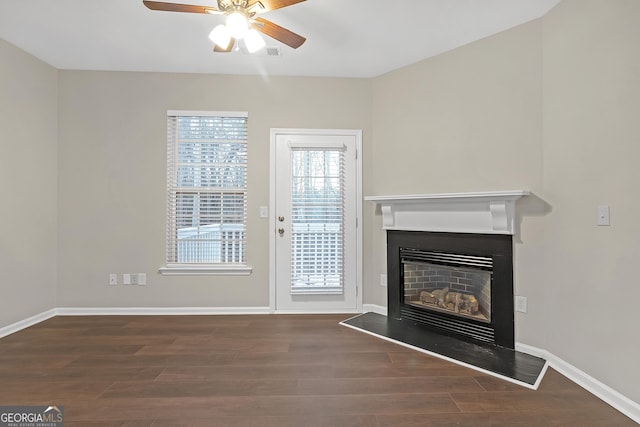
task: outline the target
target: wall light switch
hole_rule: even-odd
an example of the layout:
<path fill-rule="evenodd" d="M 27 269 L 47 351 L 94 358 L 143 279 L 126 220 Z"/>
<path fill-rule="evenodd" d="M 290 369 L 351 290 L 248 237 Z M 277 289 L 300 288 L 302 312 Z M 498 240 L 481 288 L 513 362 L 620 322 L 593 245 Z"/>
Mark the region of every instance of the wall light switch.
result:
<path fill-rule="evenodd" d="M 260 218 L 268 218 L 269 214 L 268 207 L 266 206 L 261 206 L 260 209 Z"/>
<path fill-rule="evenodd" d="M 610 226 L 610 209 L 608 205 L 602 205 L 597 207 L 597 225 L 600 226 Z"/>
<path fill-rule="evenodd" d="M 147 277 L 146 273 L 138 273 L 138 285 L 146 285 L 147 283 Z"/>
<path fill-rule="evenodd" d="M 117 278 L 117 274 L 111 273 L 113 274 L 109 274 L 109 285 L 113 286 L 118 284 Z"/>
<path fill-rule="evenodd" d="M 126 273 L 124 274 L 123 275 L 123 284 L 126 285 L 131 285 L 131 274 Z"/>

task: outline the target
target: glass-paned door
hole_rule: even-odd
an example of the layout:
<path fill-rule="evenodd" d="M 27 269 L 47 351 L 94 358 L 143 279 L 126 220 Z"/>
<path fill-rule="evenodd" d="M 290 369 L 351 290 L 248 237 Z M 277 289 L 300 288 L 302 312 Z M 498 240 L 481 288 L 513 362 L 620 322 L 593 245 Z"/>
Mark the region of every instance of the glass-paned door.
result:
<path fill-rule="evenodd" d="M 276 137 L 276 159 L 275 188 L 276 194 L 275 231 L 276 310 L 284 311 L 352 311 L 357 309 L 357 224 L 356 137 L 348 135 L 281 135 Z"/>

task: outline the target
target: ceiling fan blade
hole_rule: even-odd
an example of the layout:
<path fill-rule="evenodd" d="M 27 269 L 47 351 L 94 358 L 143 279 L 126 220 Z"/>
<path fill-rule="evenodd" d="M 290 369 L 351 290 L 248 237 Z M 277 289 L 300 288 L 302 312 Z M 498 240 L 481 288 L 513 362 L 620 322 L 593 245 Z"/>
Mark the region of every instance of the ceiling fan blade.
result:
<path fill-rule="evenodd" d="M 235 39 L 233 38 L 232 37 L 227 48 L 225 49 L 221 48 L 217 45 L 218 44 L 214 45 L 214 52 L 221 53 L 226 53 L 231 52 L 235 44 Z"/>
<path fill-rule="evenodd" d="M 257 13 L 261 13 L 282 8 L 285 7 L 306 1 L 307 0 L 259 0 L 254 3 L 259 3 L 263 6 L 257 10 Z"/>
<path fill-rule="evenodd" d="M 214 8 L 210 7 L 175 3 L 169 3 L 153 1 L 143 0 L 144 5 L 148 8 L 152 10 L 162 11 L 181 12 L 191 13 L 208 14 L 214 14 L 223 13 L 218 10 Z"/>
<path fill-rule="evenodd" d="M 307 39 L 272 22 L 259 17 L 257 17 L 252 24 L 253 28 L 272 38 L 273 38 L 295 49 L 301 46 Z"/>

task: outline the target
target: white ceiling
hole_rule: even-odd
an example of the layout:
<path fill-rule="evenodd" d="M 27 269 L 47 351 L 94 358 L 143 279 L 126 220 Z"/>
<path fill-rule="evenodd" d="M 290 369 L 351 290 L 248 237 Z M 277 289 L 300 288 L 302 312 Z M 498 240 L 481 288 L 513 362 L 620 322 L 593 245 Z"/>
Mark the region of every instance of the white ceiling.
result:
<path fill-rule="evenodd" d="M 145 8 L 140 0 L 0 0 L 0 37 L 59 69 L 175 72 L 198 73 L 306 76 L 373 77 L 541 17 L 561 0 L 311 0 L 267 13 L 261 16 L 308 38 L 299 49 L 292 49 L 266 36 L 267 46 L 280 46 L 281 56 L 251 55 L 240 52 L 214 53 L 208 35 L 212 28 L 223 21 L 222 16 L 152 11 Z M 176 2 L 215 6 L 216 0 L 172 0 Z"/>

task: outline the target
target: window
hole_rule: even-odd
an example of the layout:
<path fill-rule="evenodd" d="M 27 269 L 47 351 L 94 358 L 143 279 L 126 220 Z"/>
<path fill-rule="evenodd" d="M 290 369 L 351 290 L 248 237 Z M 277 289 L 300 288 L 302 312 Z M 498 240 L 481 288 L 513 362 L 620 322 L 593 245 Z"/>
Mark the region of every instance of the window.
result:
<path fill-rule="evenodd" d="M 327 148 L 325 149 L 292 147 L 291 155 L 292 169 L 292 189 L 291 194 L 292 214 L 291 273 L 292 281 L 291 294 L 305 293 L 343 293 L 344 263 L 344 201 L 345 197 L 344 178 L 344 149 Z"/>
<path fill-rule="evenodd" d="M 246 265 L 247 125 L 247 112 L 213 112 L 169 111 L 167 115 L 167 193 L 168 197 L 167 244 L 167 267 L 160 270 L 164 274 L 247 274 L 252 270 Z"/>

